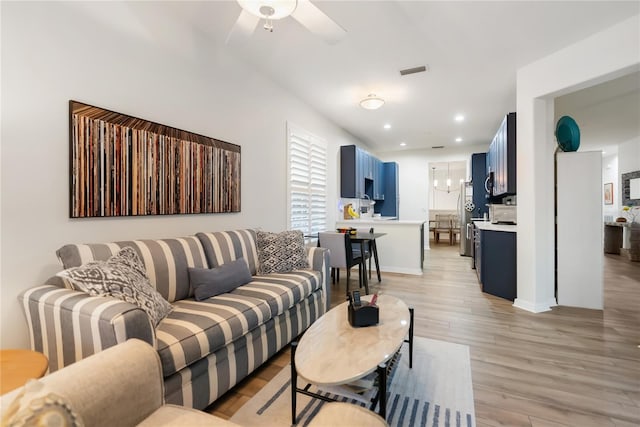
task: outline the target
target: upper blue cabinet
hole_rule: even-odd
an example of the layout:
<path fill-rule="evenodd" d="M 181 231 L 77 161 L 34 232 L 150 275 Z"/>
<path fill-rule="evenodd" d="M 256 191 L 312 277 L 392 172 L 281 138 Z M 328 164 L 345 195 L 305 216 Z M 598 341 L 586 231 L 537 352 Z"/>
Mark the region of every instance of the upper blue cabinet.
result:
<path fill-rule="evenodd" d="M 395 162 L 386 162 L 382 164 L 384 179 L 383 185 L 385 198 L 374 205 L 374 213 L 379 213 L 383 216 L 392 217 L 399 217 L 399 173 L 398 164 Z"/>
<path fill-rule="evenodd" d="M 340 151 L 340 157 L 341 197 L 348 198 L 365 198 L 365 195 L 372 200 L 384 200 L 384 187 L 383 183 L 384 179 L 382 162 L 370 154 L 354 145 L 341 146 Z"/>
<path fill-rule="evenodd" d="M 485 184 L 487 175 L 486 170 L 486 163 L 487 153 L 476 153 L 472 155 L 471 160 L 473 196 L 472 197 L 475 208 L 471 216 L 477 218 L 483 217 L 486 212 L 488 215 L 488 209 L 486 205 L 486 195 Z"/>
<path fill-rule="evenodd" d="M 384 183 L 385 179 L 384 167 L 384 163 L 378 159 L 374 157 L 374 166 L 373 189 L 373 200 L 384 200 L 385 196 L 385 187 Z"/>
<path fill-rule="evenodd" d="M 502 197 L 516 194 L 516 113 L 509 113 L 503 120 L 491 144 L 486 156 L 486 172 L 489 178 L 487 182 L 489 192 L 489 196 L 498 197 Z"/>

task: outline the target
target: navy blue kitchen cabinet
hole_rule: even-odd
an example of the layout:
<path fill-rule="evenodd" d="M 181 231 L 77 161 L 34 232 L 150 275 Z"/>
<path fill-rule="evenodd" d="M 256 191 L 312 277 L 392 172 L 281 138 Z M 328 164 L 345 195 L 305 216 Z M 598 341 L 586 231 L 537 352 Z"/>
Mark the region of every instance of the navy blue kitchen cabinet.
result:
<path fill-rule="evenodd" d="M 502 197 L 516 194 L 516 113 L 508 113 L 504 118 L 491 144 L 486 156 L 486 175 L 492 174 L 493 178 L 492 184 L 489 185 L 489 195 L 495 197 Z"/>
<path fill-rule="evenodd" d="M 471 161 L 473 197 L 473 201 L 475 208 L 470 216 L 477 218 L 481 218 L 486 212 L 488 215 L 488 208 L 486 205 L 486 197 L 485 182 L 487 173 L 486 170 L 486 161 L 487 153 L 476 153 L 472 155 Z"/>
<path fill-rule="evenodd" d="M 373 199 L 377 201 L 384 200 L 384 166 L 383 162 L 376 158 L 372 158 L 374 159 L 373 169 L 374 167 L 373 180 Z"/>
<path fill-rule="evenodd" d="M 399 217 L 399 173 L 398 164 L 395 162 L 384 162 L 383 164 L 384 186 L 384 200 L 377 201 L 374 207 L 374 212 L 379 213 L 383 216 Z"/>
<path fill-rule="evenodd" d="M 365 195 L 374 200 L 384 200 L 384 169 L 381 161 L 372 155 L 354 145 L 340 146 L 340 195 L 344 198 L 365 198 Z"/>
<path fill-rule="evenodd" d="M 365 166 L 364 155 L 365 153 L 354 145 L 340 147 L 340 175 L 341 197 L 348 198 L 363 198 L 365 193 L 364 170 Z"/>
<path fill-rule="evenodd" d="M 516 245 L 517 233 L 512 232 L 485 230 L 478 230 L 475 234 L 475 258 L 476 272 L 483 292 L 513 301 L 517 295 L 517 270 L 516 259 L 517 261 Z"/>

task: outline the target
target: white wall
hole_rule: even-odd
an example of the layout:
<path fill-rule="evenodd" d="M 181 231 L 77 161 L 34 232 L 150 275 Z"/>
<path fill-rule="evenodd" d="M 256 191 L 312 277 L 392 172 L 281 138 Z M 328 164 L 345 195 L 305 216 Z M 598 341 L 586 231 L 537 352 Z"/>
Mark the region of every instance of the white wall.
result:
<path fill-rule="evenodd" d="M 632 172 L 640 170 L 640 137 L 634 139 L 618 145 L 618 171 L 620 175 L 626 173 Z"/>
<path fill-rule="evenodd" d="M 191 45 L 164 47 L 147 34 L 143 37 L 105 24 L 123 22 L 122 4 L 82 2 L 76 3 L 57 3 L 3 2 L 1 21 L 2 60 L 1 201 L 1 348 L 29 346 L 25 320 L 16 297 L 23 290 L 40 284 L 61 268 L 54 251 L 65 243 L 181 236 L 200 231 L 253 227 L 282 231 L 286 226 L 286 123 L 287 119 L 329 142 L 329 204 L 337 200 L 338 182 L 338 145 L 360 143 L 320 116 L 302 102 L 238 61 L 225 50 L 223 42 L 213 46 L 195 37 Z M 105 219 L 68 219 L 69 156 L 68 103 L 70 99 L 76 100 L 231 142 L 242 146 L 242 212 L 237 214 L 191 215 Z M 171 39 L 171 25 L 164 25 L 160 33 Z M 329 223 L 335 222 L 335 213 L 330 209 Z"/>
<path fill-rule="evenodd" d="M 460 191 L 460 180 L 466 180 L 467 177 L 466 162 L 454 162 L 451 167 L 456 166 L 456 169 L 436 169 L 435 174 L 438 186 L 436 191 L 433 186 L 434 174 L 431 163 L 429 166 L 430 173 L 428 187 L 430 191 L 429 200 L 429 210 L 457 210 L 459 201 Z M 446 184 L 447 176 L 451 181 L 451 185 L 448 193 Z"/>
<path fill-rule="evenodd" d="M 398 152 L 389 152 L 377 153 L 377 157 L 384 161 L 396 161 L 399 165 L 399 188 L 400 200 L 399 207 L 401 220 L 427 220 L 429 216 L 429 202 L 432 190 L 429 185 L 431 171 L 428 163 L 435 162 L 445 162 L 462 161 L 467 162 L 472 153 L 487 152 L 490 141 L 485 144 L 441 149 L 436 152 L 432 149 L 420 150 L 409 150 Z M 452 186 L 456 183 L 452 181 Z"/>
<path fill-rule="evenodd" d="M 603 183 L 613 183 L 614 191 L 613 204 L 609 205 L 603 204 L 603 215 L 605 218 L 610 217 L 612 221 L 619 217 L 624 217 L 622 210 L 622 174 L 640 170 L 640 137 L 638 137 L 617 145 L 617 153 L 604 156 L 602 160 L 602 173 Z"/>
<path fill-rule="evenodd" d="M 604 204 L 604 197 L 603 200 L 603 218 L 612 217 L 608 220 L 613 221 L 618 216 L 621 208 L 621 198 L 620 196 L 621 192 L 620 179 L 618 171 L 618 155 L 616 152 L 615 154 L 603 156 L 602 161 L 602 180 L 603 184 L 612 183 L 613 185 L 613 204 L 610 205 Z"/>
<path fill-rule="evenodd" d="M 519 229 L 517 246 L 518 296 L 513 305 L 534 312 L 546 311 L 555 304 L 554 291 L 554 247 L 553 152 L 555 148 L 555 139 L 553 135 L 554 98 L 558 96 L 613 79 L 640 69 L 640 15 L 636 15 L 622 22 L 522 68 L 517 72 L 517 104 L 518 122 L 517 129 L 518 151 L 517 156 L 518 206 L 518 219 Z"/>
<path fill-rule="evenodd" d="M 639 137 L 618 145 L 618 189 L 619 208 L 617 216 L 625 216 L 620 209 L 623 201 L 621 196 L 622 180 L 622 174 L 631 172 L 640 171 L 640 137 Z M 640 219 L 636 219 L 637 223 Z"/>

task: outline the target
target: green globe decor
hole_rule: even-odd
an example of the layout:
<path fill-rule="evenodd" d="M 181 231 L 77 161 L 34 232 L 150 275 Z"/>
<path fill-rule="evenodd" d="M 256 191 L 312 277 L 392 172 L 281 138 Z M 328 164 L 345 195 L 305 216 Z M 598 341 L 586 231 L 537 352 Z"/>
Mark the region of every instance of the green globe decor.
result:
<path fill-rule="evenodd" d="M 558 121 L 556 127 L 555 134 L 559 147 L 565 152 L 570 152 L 577 151 L 580 145 L 580 131 L 578 126 L 574 119 L 569 116 L 562 116 Z"/>

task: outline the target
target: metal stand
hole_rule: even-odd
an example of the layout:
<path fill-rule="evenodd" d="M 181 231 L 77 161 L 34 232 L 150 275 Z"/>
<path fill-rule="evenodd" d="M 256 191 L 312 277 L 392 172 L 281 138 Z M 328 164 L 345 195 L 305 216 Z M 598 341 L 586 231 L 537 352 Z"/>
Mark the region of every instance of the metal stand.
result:
<path fill-rule="evenodd" d="M 409 344 L 409 367 L 412 368 L 413 354 L 413 349 L 414 321 L 414 308 L 409 308 L 410 316 L 409 337 L 406 341 L 405 339 L 404 342 Z"/>

